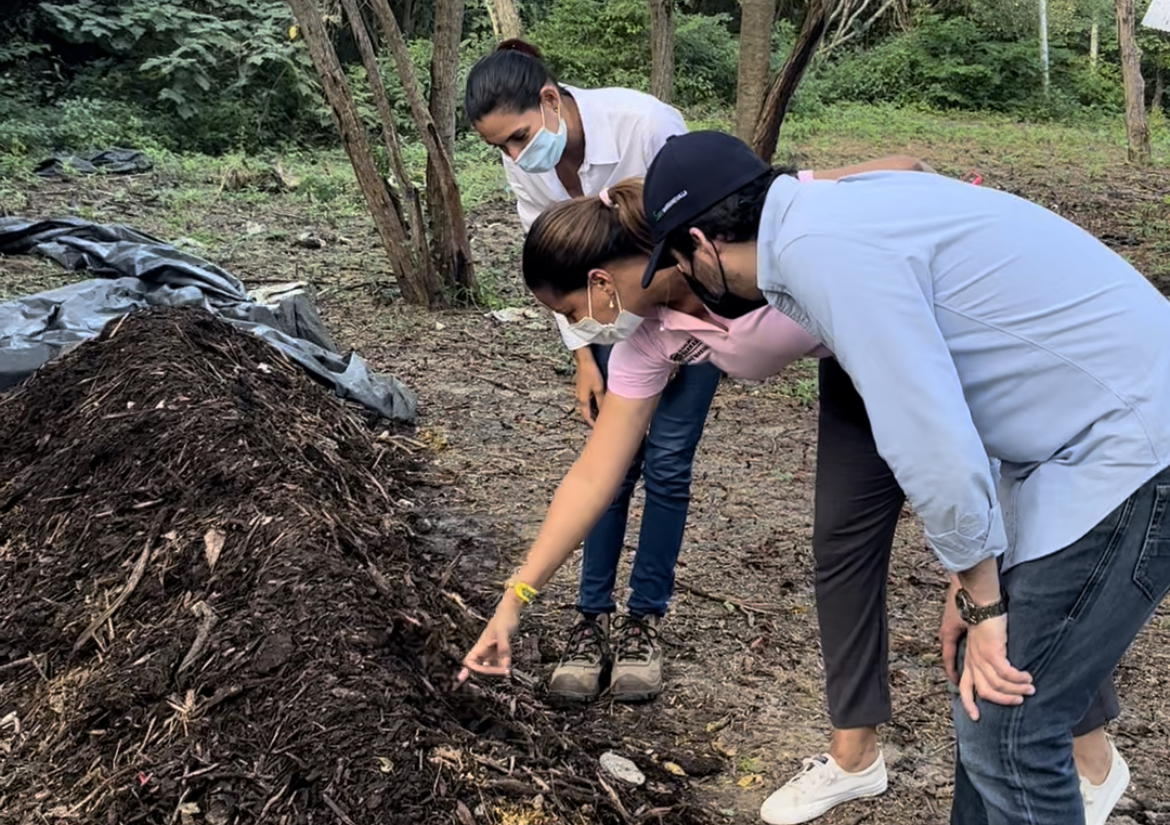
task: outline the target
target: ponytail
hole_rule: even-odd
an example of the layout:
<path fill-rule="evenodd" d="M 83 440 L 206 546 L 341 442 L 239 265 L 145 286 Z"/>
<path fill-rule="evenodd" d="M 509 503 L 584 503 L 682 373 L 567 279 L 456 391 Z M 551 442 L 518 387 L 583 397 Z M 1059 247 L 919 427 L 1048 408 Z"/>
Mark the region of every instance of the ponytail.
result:
<path fill-rule="evenodd" d="M 518 39 L 511 39 L 501 42 L 495 51 L 476 62 L 468 74 L 465 90 L 464 111 L 469 122 L 473 124 L 495 111 L 515 113 L 526 112 L 539 106 L 541 90 L 550 85 L 560 88 L 557 79 L 542 61 L 538 48 Z"/>
<path fill-rule="evenodd" d="M 499 43 L 495 51 L 500 52 L 515 51 L 529 56 L 538 60 L 542 59 L 542 55 L 537 47 L 522 40 L 517 38 L 511 38 L 503 41 Z"/>
<path fill-rule="evenodd" d="M 549 291 L 558 297 L 586 288 L 590 270 L 605 267 L 621 259 L 649 255 L 653 247 L 642 204 L 642 180 L 630 177 L 605 190 L 606 197 L 596 196 L 579 197 L 552 205 L 535 220 L 526 236 L 522 257 L 522 268 L 526 285 L 533 291 Z"/>

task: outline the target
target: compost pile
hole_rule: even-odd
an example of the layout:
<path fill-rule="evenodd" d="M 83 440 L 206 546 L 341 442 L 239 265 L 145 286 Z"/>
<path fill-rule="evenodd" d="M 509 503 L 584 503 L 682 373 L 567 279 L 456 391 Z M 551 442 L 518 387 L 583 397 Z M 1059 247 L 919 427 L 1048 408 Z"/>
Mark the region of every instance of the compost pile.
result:
<path fill-rule="evenodd" d="M 384 823 L 703 822 L 708 818 L 689 803 L 681 781 L 642 758 L 647 784 L 635 789 L 598 772 L 597 757 L 618 738 L 603 716 L 558 716 L 521 687 L 479 684 L 452 691 L 456 663 L 482 625 L 474 614 L 487 608 L 459 588 L 454 549 L 447 558 L 429 528 L 419 464 L 391 438 L 375 437 L 352 412 L 266 344 L 197 309 L 153 309 L 129 314 L 0 398 L 0 788 L 0 821 L 127 823 Z"/>

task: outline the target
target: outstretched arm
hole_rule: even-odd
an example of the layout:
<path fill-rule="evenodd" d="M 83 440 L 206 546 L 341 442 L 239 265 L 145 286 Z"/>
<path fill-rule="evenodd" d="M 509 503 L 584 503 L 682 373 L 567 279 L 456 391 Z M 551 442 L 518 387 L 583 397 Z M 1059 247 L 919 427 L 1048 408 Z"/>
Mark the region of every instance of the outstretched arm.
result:
<path fill-rule="evenodd" d="M 847 166 L 825 170 L 817 170 L 813 172 L 814 179 L 823 180 L 836 180 L 846 176 L 878 171 L 914 171 L 934 173 L 933 169 L 923 161 L 909 156 L 895 155 Z"/>
<path fill-rule="evenodd" d="M 612 502 L 646 432 L 659 398 L 630 399 L 612 394 L 607 395 L 593 431 L 581 455 L 559 485 L 536 540 L 513 580 L 540 590 L 568 559 Z M 523 603 L 514 590 L 509 590 L 502 598 L 493 617 L 464 661 L 458 682 L 466 681 L 471 671 L 494 676 L 508 675 L 510 668 L 510 639 L 517 627 Z"/>

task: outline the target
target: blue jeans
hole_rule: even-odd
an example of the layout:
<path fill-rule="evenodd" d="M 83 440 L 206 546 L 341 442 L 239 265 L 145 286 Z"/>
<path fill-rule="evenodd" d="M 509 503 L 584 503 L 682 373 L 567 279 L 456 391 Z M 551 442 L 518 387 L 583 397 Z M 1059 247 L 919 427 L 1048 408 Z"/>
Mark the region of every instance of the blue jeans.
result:
<path fill-rule="evenodd" d="M 953 709 L 957 742 L 956 779 L 951 825 L 1082 825 L 1085 821 L 1078 776 L 1072 757 L 1072 729 L 1091 706 L 1097 692 L 1170 588 L 1170 470 L 1163 470 L 1078 541 L 1047 557 L 1010 568 L 1000 577 L 1009 604 L 1008 658 L 1014 666 L 1032 674 L 1036 692 L 1019 706 L 1006 707 L 979 700 L 980 720 L 973 723 L 956 699 Z"/>
<path fill-rule="evenodd" d="M 689 506 L 693 459 L 721 373 L 713 364 L 683 365 L 664 391 L 645 438 L 614 501 L 585 540 L 579 583 L 578 611 L 591 614 L 612 613 L 615 609 L 613 590 L 626 532 L 630 500 L 639 477 L 644 480 L 645 500 L 638 545 L 631 574 L 628 608 L 632 613 L 663 615 L 673 591 L 675 567 L 681 546 Z M 611 347 L 593 346 L 591 350 L 603 376 L 607 379 Z"/>

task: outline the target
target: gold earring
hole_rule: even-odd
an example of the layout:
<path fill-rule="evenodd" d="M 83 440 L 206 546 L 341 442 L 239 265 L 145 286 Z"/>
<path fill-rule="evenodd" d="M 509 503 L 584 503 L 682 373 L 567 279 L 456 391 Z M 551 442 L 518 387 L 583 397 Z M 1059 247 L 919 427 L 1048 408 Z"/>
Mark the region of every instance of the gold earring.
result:
<path fill-rule="evenodd" d="M 609 308 L 612 309 L 616 306 L 615 305 L 613 297 L 611 295 L 609 302 Z"/>

